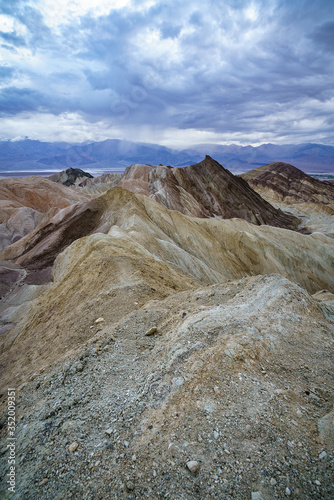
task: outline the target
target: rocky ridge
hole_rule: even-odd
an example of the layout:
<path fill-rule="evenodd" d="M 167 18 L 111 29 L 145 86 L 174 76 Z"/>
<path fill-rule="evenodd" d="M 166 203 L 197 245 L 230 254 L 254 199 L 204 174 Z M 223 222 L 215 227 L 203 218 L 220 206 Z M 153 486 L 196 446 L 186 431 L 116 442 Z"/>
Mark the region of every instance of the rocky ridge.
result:
<path fill-rule="evenodd" d="M 122 174 L 112 173 L 104 174 L 97 177 L 86 179 L 80 182 L 79 186 L 80 190 L 88 194 L 95 195 L 99 195 L 104 193 L 113 187 L 115 187 L 120 181 L 122 177 Z"/>
<path fill-rule="evenodd" d="M 126 169 L 118 185 L 136 193 L 143 194 L 151 198 L 172 210 L 176 210 L 188 216 L 203 217 L 220 217 L 225 219 L 238 217 L 258 225 L 263 224 L 291 229 L 296 228 L 299 222 L 297 218 L 276 209 L 266 202 L 251 189 L 247 183 L 234 175 L 210 157 L 206 156 L 204 160 L 197 164 L 181 168 L 175 168 L 162 166 L 156 167 L 148 165 L 133 165 Z"/>
<path fill-rule="evenodd" d="M 305 232 L 311 232 L 320 231 L 329 236 L 334 238 L 334 226 L 333 222 L 334 208 L 334 186 L 332 182 L 318 180 L 306 174 L 292 165 L 280 162 L 268 164 L 245 173 L 241 177 L 247 181 L 251 187 L 265 199 L 275 207 L 288 212 L 299 218 L 302 222 L 299 228 Z"/>
<path fill-rule="evenodd" d="M 18 422 L 16 447 L 19 473 L 16 498 L 108 498 L 117 499 L 154 498 L 191 499 L 223 498 L 230 499 L 261 498 L 265 500 L 288 497 L 308 499 L 330 498 L 332 493 L 331 464 L 333 458 L 333 437 L 328 428 L 333 420 L 331 388 L 333 384 L 331 352 L 333 347 L 332 326 L 315 301 L 303 289 L 278 275 L 260 276 L 177 292 L 164 299 L 150 301 L 138 306 L 118 321 L 106 319 L 94 325 L 86 343 L 56 368 L 43 368 L 20 388 L 17 409 Z M 6 472 L 6 450 L 2 450 L 2 474 Z M 10 498 L 2 482 L 1 498 Z M 104 312 L 106 317 L 111 305 L 105 300 Z"/>
<path fill-rule="evenodd" d="M 250 185 L 264 196 L 276 201 L 283 201 L 286 203 L 314 203 L 327 205 L 334 208 L 334 186 L 329 182 L 316 179 L 298 169 L 292 165 L 281 162 L 275 162 L 247 172 L 241 175 Z"/>
<path fill-rule="evenodd" d="M 78 168 L 69 168 L 53 175 L 48 178 L 54 182 L 58 182 L 66 186 L 76 186 L 83 182 L 83 179 L 92 179 L 93 177 L 92 175 Z"/>

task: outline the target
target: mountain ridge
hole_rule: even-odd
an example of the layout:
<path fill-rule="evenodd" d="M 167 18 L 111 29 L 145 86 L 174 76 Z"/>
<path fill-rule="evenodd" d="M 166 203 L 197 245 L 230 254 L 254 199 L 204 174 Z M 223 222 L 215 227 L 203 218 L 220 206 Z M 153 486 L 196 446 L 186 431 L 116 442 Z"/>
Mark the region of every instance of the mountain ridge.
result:
<path fill-rule="evenodd" d="M 26 170 L 47 171 L 64 170 L 68 167 L 85 169 L 85 165 L 89 166 L 90 173 L 113 171 L 122 171 L 130 165 L 135 163 L 171 165 L 175 167 L 187 166 L 199 162 L 205 154 L 214 156 L 216 160 L 230 170 L 237 172 L 246 171 L 268 163 L 279 161 L 293 164 L 297 167 L 309 173 L 334 173 L 334 147 L 329 145 L 306 143 L 298 145 L 282 145 L 264 144 L 256 147 L 248 146 L 205 144 L 200 144 L 185 148 L 177 149 L 154 144 L 140 143 L 116 139 L 109 139 L 104 141 L 79 144 L 73 144 L 61 142 L 53 143 L 27 140 L 19 141 L 0 141 L 0 172 L 17 172 Z"/>

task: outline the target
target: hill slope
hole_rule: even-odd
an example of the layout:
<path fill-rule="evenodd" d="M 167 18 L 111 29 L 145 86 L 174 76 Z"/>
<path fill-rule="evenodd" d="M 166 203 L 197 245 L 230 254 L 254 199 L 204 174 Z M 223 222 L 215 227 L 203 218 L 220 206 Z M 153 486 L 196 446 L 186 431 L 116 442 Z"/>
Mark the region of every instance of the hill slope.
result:
<path fill-rule="evenodd" d="M 197 164 L 181 168 L 173 168 L 161 166 L 157 167 L 146 165 L 133 165 L 125 170 L 119 185 L 133 192 L 143 194 L 154 199 L 171 210 L 177 210 L 183 214 L 198 217 L 242 218 L 256 224 L 266 224 L 279 227 L 294 228 L 298 225 L 299 220 L 279 210 L 275 209 L 263 199 L 241 179 L 235 176 L 210 157 L 206 156 L 204 160 Z"/>
<path fill-rule="evenodd" d="M 32 231 L 40 224 L 51 218 L 58 210 L 69 206 L 73 204 L 79 204 L 87 201 L 90 197 L 87 195 L 53 182 L 42 177 L 33 176 L 22 178 L 5 178 L 0 180 L 0 250 L 11 244 Z"/>
<path fill-rule="evenodd" d="M 6 325 L 17 323 L 1 341 L 1 362 L 10 372 L 21 373 L 33 370 L 35 362 L 63 356 L 68 345 L 77 346 L 90 337 L 89 326 L 97 316 L 106 316 L 114 319 L 130 312 L 135 301 L 142 305 L 153 298 L 160 299 L 176 291 L 259 274 L 278 273 L 297 283 L 313 293 L 325 288 L 334 292 L 334 244 L 330 239 L 318 234 L 306 236 L 291 231 L 265 226 L 256 226 L 241 220 L 203 219 L 187 217 L 178 212 L 169 210 L 145 196 L 133 194 L 117 186 L 98 199 L 71 211 L 62 219 L 58 215 L 46 225 L 44 229 L 22 239 L 4 251 L 0 258 L 10 260 L 26 269 L 40 269 L 53 263 L 53 284 L 28 312 L 23 308 L 21 317 L 14 301 L 10 299 L 12 306 L 4 316 Z M 36 351 L 32 336 L 45 340 Z M 13 361 L 14 351 L 20 370 Z M 107 300 L 109 312 L 104 311 Z M 92 234 L 83 238 L 85 232 Z M 80 289 L 80 294 L 72 292 Z"/>
<path fill-rule="evenodd" d="M 254 189 L 262 195 L 277 201 L 283 201 L 287 203 L 319 203 L 326 204 L 334 208 L 334 186 L 332 183 L 315 179 L 292 165 L 280 162 L 265 165 L 241 175 Z"/>
<path fill-rule="evenodd" d="M 314 232 L 319 231 L 331 237 L 334 237 L 334 226 L 333 222 L 334 208 L 334 183 L 327 181 L 323 181 L 317 180 L 291 165 L 279 162 L 266 165 L 243 174 L 241 177 L 247 181 L 251 187 L 270 203 L 277 207 L 293 214 L 303 221 L 299 229 L 306 232 Z"/>

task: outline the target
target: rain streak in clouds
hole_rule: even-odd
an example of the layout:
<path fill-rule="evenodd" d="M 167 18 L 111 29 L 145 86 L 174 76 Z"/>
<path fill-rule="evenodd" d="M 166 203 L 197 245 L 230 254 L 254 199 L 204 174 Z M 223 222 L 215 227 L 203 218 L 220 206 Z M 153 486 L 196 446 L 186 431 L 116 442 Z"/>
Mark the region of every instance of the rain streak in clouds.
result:
<path fill-rule="evenodd" d="M 334 51 L 334 3 L 330 0 L 262 0 L 192 1 L 122 0 L 0 0 L 0 36 L 1 56 L 0 79 L 0 139 L 28 138 L 43 140 L 85 141 L 118 138 L 181 147 L 197 142 L 234 143 L 242 144 L 315 142 L 334 144 L 333 127 L 334 105 L 333 87 Z"/>

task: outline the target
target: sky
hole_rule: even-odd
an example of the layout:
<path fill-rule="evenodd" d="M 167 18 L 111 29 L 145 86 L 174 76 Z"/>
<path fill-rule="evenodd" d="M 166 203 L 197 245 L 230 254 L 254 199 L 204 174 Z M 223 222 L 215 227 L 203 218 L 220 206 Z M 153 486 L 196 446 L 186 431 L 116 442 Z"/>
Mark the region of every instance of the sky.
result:
<path fill-rule="evenodd" d="M 310 142 L 334 145 L 334 0 L 89 0 L 0 0 L 0 140 L 17 140 L 27 138 L 45 141 L 85 142 L 116 138 L 180 148 L 200 143 L 258 145 L 263 143 L 286 144 Z"/>

